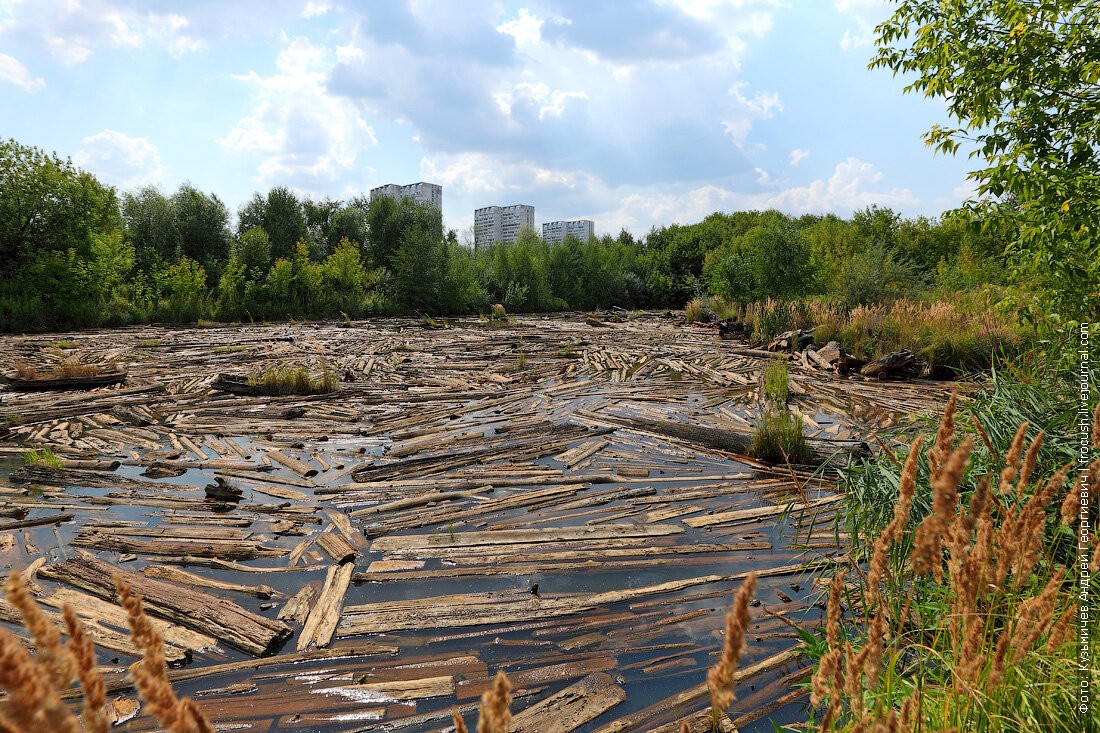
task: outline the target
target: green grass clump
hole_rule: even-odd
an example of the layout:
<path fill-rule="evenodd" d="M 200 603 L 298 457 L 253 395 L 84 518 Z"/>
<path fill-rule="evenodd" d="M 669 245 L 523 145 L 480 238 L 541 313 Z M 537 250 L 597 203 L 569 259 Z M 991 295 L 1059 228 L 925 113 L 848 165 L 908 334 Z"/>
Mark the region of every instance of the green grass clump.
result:
<path fill-rule="evenodd" d="M 54 468 L 59 468 L 63 467 L 62 459 L 54 452 L 48 449 L 30 449 L 22 453 L 22 457 L 26 465 L 35 466 L 42 466 Z"/>
<path fill-rule="evenodd" d="M 765 395 L 773 400 L 777 405 L 782 406 L 787 403 L 789 395 L 789 372 L 787 360 L 780 356 L 769 363 L 764 369 L 763 378 Z"/>
<path fill-rule="evenodd" d="M 155 347 L 160 346 L 161 342 L 159 339 L 146 339 L 148 340 L 143 340 L 138 343 L 138 347 L 145 348 L 151 348 Z"/>
<path fill-rule="evenodd" d="M 759 460 L 771 463 L 786 463 L 805 464 L 811 462 L 812 454 L 806 441 L 801 420 L 787 411 L 776 413 L 767 413 L 763 415 L 754 433 L 749 450 L 749 455 Z"/>
<path fill-rule="evenodd" d="M 283 366 L 270 368 L 259 375 L 248 378 L 250 385 L 262 387 L 267 392 L 274 395 L 285 395 L 294 394 L 301 395 L 324 394 L 335 392 L 338 388 L 335 375 L 326 368 L 319 377 L 315 377 L 302 367 Z"/>
<path fill-rule="evenodd" d="M 62 340 L 58 340 L 51 343 L 49 346 L 60 349 L 72 349 L 76 348 L 76 344 Z"/>

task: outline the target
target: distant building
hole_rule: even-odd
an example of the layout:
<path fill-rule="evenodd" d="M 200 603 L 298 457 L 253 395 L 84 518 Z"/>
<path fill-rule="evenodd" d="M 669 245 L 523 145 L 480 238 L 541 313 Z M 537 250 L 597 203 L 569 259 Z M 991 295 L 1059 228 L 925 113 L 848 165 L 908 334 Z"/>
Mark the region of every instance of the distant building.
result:
<path fill-rule="evenodd" d="M 590 220 L 583 219 L 579 220 L 557 221 L 542 224 L 542 234 L 544 241 L 550 244 L 561 244 L 567 236 L 573 236 L 583 242 L 594 238 L 594 223 Z"/>
<path fill-rule="evenodd" d="M 492 206 L 476 209 L 474 213 L 475 239 L 475 247 L 488 246 L 499 242 L 514 243 L 520 230 L 525 226 L 534 228 L 534 206 L 517 204 L 509 206 Z"/>
<path fill-rule="evenodd" d="M 370 198 L 372 202 L 384 196 L 400 201 L 407 198 L 411 198 L 418 204 L 422 206 L 429 206 L 442 213 L 442 186 L 437 184 L 422 182 L 418 182 L 408 185 L 388 184 L 371 189 Z"/>

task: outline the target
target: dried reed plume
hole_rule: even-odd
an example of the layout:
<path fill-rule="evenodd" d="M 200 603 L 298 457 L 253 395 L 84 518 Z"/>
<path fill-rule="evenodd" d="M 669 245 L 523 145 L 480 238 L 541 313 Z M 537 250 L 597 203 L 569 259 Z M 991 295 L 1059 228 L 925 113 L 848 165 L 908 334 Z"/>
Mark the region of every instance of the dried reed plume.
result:
<path fill-rule="evenodd" d="M 958 501 L 958 487 L 962 478 L 972 447 L 971 438 L 966 438 L 959 447 L 948 456 L 932 480 L 933 496 L 933 509 L 918 528 L 914 540 L 914 546 L 911 558 L 913 569 L 917 574 L 931 573 L 939 583 L 943 580 L 942 545 L 950 523 L 954 518 Z"/>
<path fill-rule="evenodd" d="M 1011 488 L 1013 480 L 1020 465 L 1019 458 L 1022 452 L 1027 430 L 1030 425 L 1024 421 L 1019 427 L 1005 457 L 1005 465 L 1000 474 L 999 493 L 1004 494 Z"/>
<path fill-rule="evenodd" d="M 47 675 L 53 687 L 59 690 L 67 688 L 74 678 L 74 660 L 68 649 L 62 645 L 59 630 L 43 613 L 27 591 L 21 574 L 12 571 L 4 587 L 7 599 L 20 613 L 24 627 L 31 633 L 37 648 L 36 659 Z"/>
<path fill-rule="evenodd" d="M 0 628 L 0 686 L 9 693 L 0 704 L 0 721 L 9 730 L 25 733 L 48 731 L 52 733 L 83 733 L 80 724 L 62 701 L 58 691 L 52 683 L 51 676 L 46 667 L 31 657 L 14 635 Z"/>
<path fill-rule="evenodd" d="M 734 699 L 733 685 L 735 681 L 735 674 L 741 653 L 745 645 L 745 635 L 749 621 L 749 605 L 756 586 L 756 572 L 750 572 L 736 593 L 732 607 L 726 616 L 725 641 L 721 655 L 717 663 L 708 671 L 707 680 L 713 715 L 716 722 Z"/>
<path fill-rule="evenodd" d="M 511 685 L 503 670 L 499 670 L 494 680 L 492 687 L 483 694 L 481 700 L 477 733 L 508 733 L 511 717 L 509 706 L 512 698 L 510 693 Z"/>
<path fill-rule="evenodd" d="M 126 582 L 116 575 L 115 583 L 121 605 L 126 609 L 133 643 L 144 652 L 143 658 L 131 667 L 131 673 L 136 687 L 152 713 L 172 733 L 213 733 L 213 728 L 194 702 L 187 698 L 181 699 L 177 698 L 167 678 L 162 636 L 154 628 L 143 610 L 140 596 L 135 594 Z"/>
<path fill-rule="evenodd" d="M 456 708 L 452 708 L 452 716 L 454 724 L 455 733 L 467 733 L 467 729 L 464 721 Z"/>
<path fill-rule="evenodd" d="M 107 703 L 104 682 L 96 667 L 96 660 L 92 642 L 71 606 L 66 604 L 61 608 L 69 640 L 69 646 L 75 662 L 76 672 L 84 694 L 84 708 L 81 716 L 88 733 L 107 733 L 110 725 L 106 712 Z"/>
<path fill-rule="evenodd" d="M 936 440 L 929 454 L 930 473 L 934 477 L 938 474 L 941 464 L 950 452 L 953 446 L 954 430 L 955 425 L 954 420 L 957 403 L 957 392 L 952 392 L 944 411 L 937 433 Z"/>

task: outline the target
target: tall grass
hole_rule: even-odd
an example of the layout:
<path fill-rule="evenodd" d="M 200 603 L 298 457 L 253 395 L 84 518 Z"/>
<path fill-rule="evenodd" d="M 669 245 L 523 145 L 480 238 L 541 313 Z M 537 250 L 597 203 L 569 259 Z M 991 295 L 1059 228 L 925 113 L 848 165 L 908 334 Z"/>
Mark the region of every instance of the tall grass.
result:
<path fill-rule="evenodd" d="M 1075 464 L 1068 462 L 1064 436 L 1051 442 L 1040 426 L 1054 424 L 1066 406 L 1048 391 L 1002 378 L 963 410 L 952 398 L 927 449 L 919 436 L 904 454 L 846 476 L 850 505 L 874 501 L 876 510 L 848 513 L 856 548 L 871 547 L 849 570 L 857 582 L 845 585 L 842 570 L 832 583 L 825 642 L 806 646 L 817 659 L 811 697 L 821 731 L 888 730 L 1081 731 L 1075 710 L 1077 675 L 1070 633 L 1076 606 L 1072 580 L 1075 558 L 1063 542 L 1074 537 L 1080 491 L 1100 491 L 1100 427 L 1094 419 L 1089 471 L 1076 481 Z M 1008 394 L 1031 396 L 1024 406 L 1013 409 Z M 843 602 L 857 623 L 845 624 L 839 613 Z M 1014 422 L 1024 414 L 1039 423 Z M 853 475 L 864 482 L 851 491 Z"/>
<path fill-rule="evenodd" d="M 907 347 L 927 360 L 933 369 L 944 368 L 968 372 L 988 370 L 998 358 L 1011 358 L 1021 355 L 1027 345 L 1023 328 L 994 311 L 992 304 L 973 294 L 957 294 L 951 298 L 926 302 L 903 299 L 876 305 L 860 305 L 850 309 L 820 300 L 792 302 L 768 299 L 743 306 L 721 302 L 715 298 L 689 303 L 685 313 L 699 313 L 703 309 L 745 322 L 751 331 L 753 343 L 765 343 L 779 334 L 794 329 L 814 329 L 814 340 L 819 346 L 837 339 L 847 352 L 861 358 L 873 359 Z"/>
<path fill-rule="evenodd" d="M 276 366 L 249 378 L 250 385 L 262 388 L 266 393 L 276 395 L 302 395 L 325 394 L 338 390 L 338 384 L 334 373 L 325 368 L 320 376 L 315 377 L 307 370 L 301 367 L 287 366 Z"/>

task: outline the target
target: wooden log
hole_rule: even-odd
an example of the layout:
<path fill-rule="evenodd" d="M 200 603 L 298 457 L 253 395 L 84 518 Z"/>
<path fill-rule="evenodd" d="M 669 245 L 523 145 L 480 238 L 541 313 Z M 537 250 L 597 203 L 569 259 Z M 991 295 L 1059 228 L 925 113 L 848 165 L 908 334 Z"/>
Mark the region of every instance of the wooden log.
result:
<path fill-rule="evenodd" d="M 161 555 L 172 556 L 189 555 L 199 557 L 220 558 L 238 560 L 264 557 L 283 556 L 289 551 L 285 548 L 270 547 L 247 541 L 173 540 L 143 540 L 106 532 L 92 531 L 82 533 L 71 541 L 74 546 L 150 555 Z"/>
<path fill-rule="evenodd" d="M 729 430 L 648 418 L 634 418 L 576 409 L 575 414 L 590 419 L 616 424 L 635 429 L 642 430 L 739 454 L 747 455 L 752 442 L 752 435 Z M 846 466 L 850 458 L 866 458 L 872 455 L 870 447 L 864 441 L 828 441 L 820 439 L 806 439 L 814 463 L 839 468 Z"/>
<path fill-rule="evenodd" d="M 343 535 L 330 532 L 326 532 L 317 536 L 315 544 L 338 565 L 353 561 L 360 553 Z"/>
<path fill-rule="evenodd" d="M 279 593 L 269 586 L 263 585 L 250 586 L 207 578 L 171 566 L 155 565 L 147 565 L 141 569 L 141 573 L 149 577 L 185 585 L 192 585 L 236 592 L 266 600 Z"/>
<path fill-rule="evenodd" d="M 114 471 L 121 465 L 120 461 L 116 460 L 82 459 L 77 459 L 59 458 L 58 461 L 60 466 L 64 468 L 80 470 L 93 470 Z"/>
<path fill-rule="evenodd" d="M 228 645 L 255 656 L 273 654 L 292 633 L 291 628 L 281 621 L 268 619 L 246 610 L 227 600 L 126 571 L 106 563 L 85 552 L 60 563 L 47 566 L 39 570 L 39 576 L 62 582 L 111 601 L 116 598 L 115 577 L 120 578 L 142 596 L 146 611 L 217 638 Z"/>
<path fill-rule="evenodd" d="M 5 532 L 16 529 L 34 527 L 67 522 L 73 520 L 75 515 L 69 512 L 62 513 L 12 522 L 0 523 L 0 532 Z"/>
<path fill-rule="evenodd" d="M 304 585 L 284 606 L 280 611 L 277 617 L 281 620 L 298 625 L 302 625 L 308 616 L 314 600 L 317 596 L 321 588 L 321 582 L 315 581 Z"/>
<path fill-rule="evenodd" d="M 278 450 L 267 450 L 268 457 L 278 462 L 302 476 L 307 478 L 315 476 L 319 473 L 317 469 L 313 468 L 302 462 L 285 454 Z"/>
<path fill-rule="evenodd" d="M 354 563 L 346 563 L 338 566 L 332 566 L 329 570 L 320 596 L 316 604 L 311 610 L 297 641 L 297 648 L 300 652 L 310 646 L 325 647 L 330 644 L 340 619 L 346 593 L 348 589 L 354 569 Z"/>
<path fill-rule="evenodd" d="M 570 733 L 613 707 L 626 700 L 626 692 L 606 672 L 599 672 L 587 676 L 578 682 L 543 700 L 513 716 L 509 731 L 537 731 L 541 733 Z"/>

